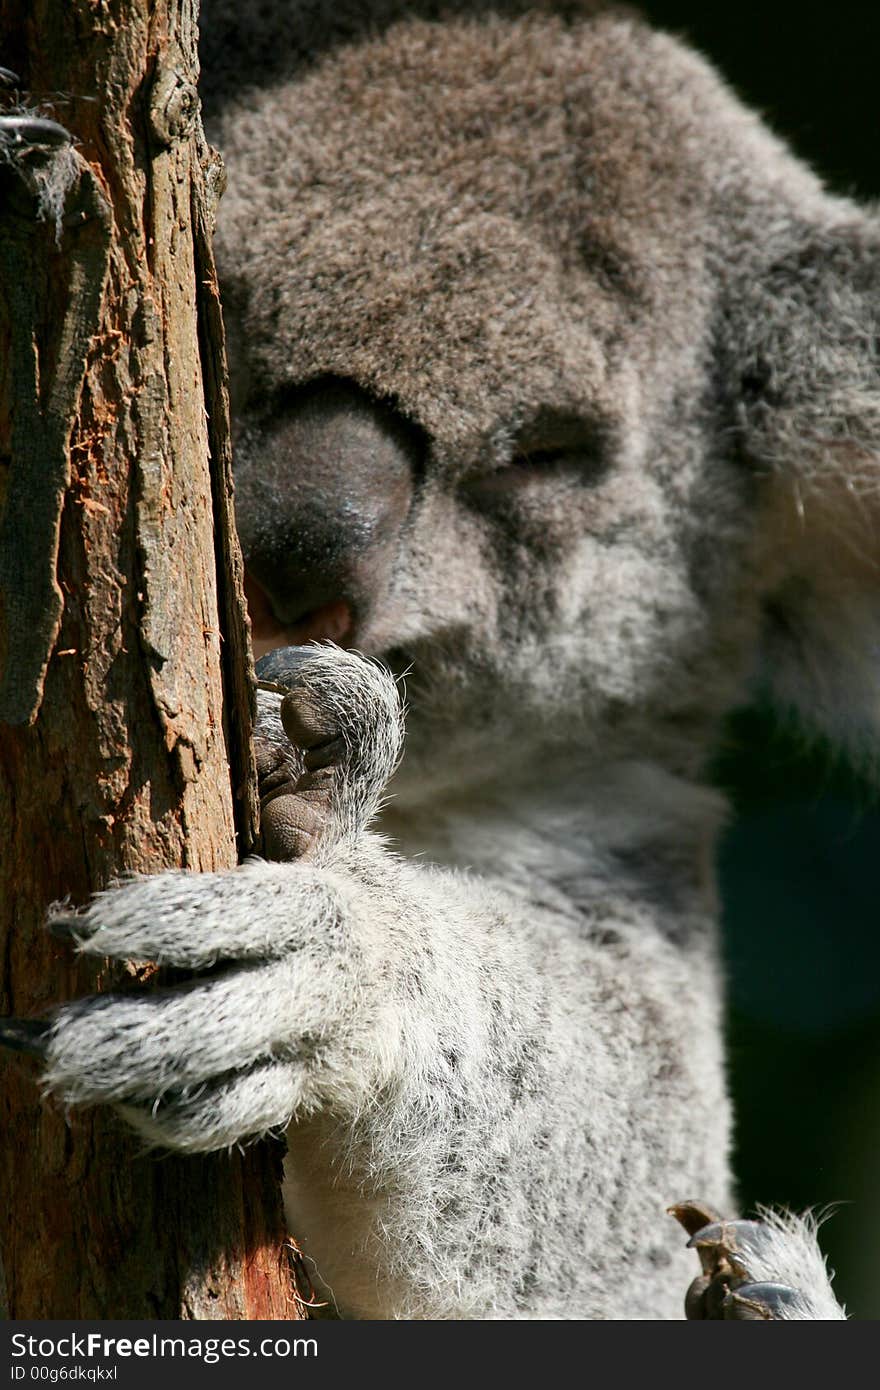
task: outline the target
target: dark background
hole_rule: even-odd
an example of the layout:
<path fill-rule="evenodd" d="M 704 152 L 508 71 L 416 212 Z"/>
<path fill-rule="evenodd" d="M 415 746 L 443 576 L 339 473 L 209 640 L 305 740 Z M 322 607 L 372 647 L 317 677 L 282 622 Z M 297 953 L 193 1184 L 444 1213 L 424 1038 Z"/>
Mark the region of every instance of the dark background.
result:
<path fill-rule="evenodd" d="M 838 1273 L 835 1287 L 853 1317 L 880 1319 L 880 1173 L 880 942 L 877 882 L 880 872 L 880 800 L 875 786 L 767 710 L 752 709 L 732 718 L 715 770 L 716 779 L 731 792 L 738 813 L 719 851 L 729 980 L 731 1081 L 737 1112 L 735 1164 L 743 1207 L 759 1201 L 803 1207 L 842 1203 L 822 1231 L 822 1243 Z M 655 24 L 685 37 L 715 63 L 742 98 L 822 174 L 834 191 L 867 200 L 880 197 L 880 4 L 813 5 L 780 0 L 765 3 L 649 2 L 638 7 Z"/>

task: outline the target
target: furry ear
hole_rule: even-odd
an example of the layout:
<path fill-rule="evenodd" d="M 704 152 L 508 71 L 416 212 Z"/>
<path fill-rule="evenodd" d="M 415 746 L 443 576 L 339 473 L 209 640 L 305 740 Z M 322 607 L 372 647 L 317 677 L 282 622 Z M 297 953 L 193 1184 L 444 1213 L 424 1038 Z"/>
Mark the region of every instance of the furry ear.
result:
<path fill-rule="evenodd" d="M 805 230 L 749 286 L 740 302 L 749 319 L 738 323 L 739 432 L 748 460 L 758 473 L 764 500 L 757 570 L 763 601 L 762 676 L 776 701 L 796 709 L 805 721 L 859 758 L 880 767 L 880 223 L 841 203 L 834 206 L 849 217 L 845 224 Z"/>

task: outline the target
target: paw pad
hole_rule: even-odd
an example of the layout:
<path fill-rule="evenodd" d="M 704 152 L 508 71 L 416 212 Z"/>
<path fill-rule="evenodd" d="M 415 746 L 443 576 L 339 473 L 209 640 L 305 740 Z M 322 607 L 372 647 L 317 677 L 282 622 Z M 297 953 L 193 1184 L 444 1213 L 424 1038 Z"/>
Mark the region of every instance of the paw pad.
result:
<path fill-rule="evenodd" d="M 277 860 L 309 859 L 320 845 L 328 845 L 341 836 L 359 832 L 373 815 L 398 758 L 402 741 L 402 719 L 394 681 L 387 672 L 356 654 L 328 645 L 276 649 L 264 656 L 256 666 L 261 688 L 282 696 L 278 713 L 287 743 L 269 740 L 258 746 L 263 847 L 267 857 Z"/>

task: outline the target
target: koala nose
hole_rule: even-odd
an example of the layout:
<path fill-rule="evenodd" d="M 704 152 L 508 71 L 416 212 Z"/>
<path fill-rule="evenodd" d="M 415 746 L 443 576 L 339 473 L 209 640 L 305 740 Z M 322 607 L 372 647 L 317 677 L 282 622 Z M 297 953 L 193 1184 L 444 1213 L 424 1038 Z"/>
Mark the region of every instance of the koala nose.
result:
<path fill-rule="evenodd" d="M 236 508 L 246 568 L 246 586 L 256 654 L 278 646 L 325 638 L 350 646 L 388 590 L 402 530 L 411 506 L 415 478 L 422 462 L 422 444 L 417 432 L 388 406 L 374 401 L 352 383 L 323 381 L 305 389 L 258 423 L 244 421 L 237 446 Z"/>

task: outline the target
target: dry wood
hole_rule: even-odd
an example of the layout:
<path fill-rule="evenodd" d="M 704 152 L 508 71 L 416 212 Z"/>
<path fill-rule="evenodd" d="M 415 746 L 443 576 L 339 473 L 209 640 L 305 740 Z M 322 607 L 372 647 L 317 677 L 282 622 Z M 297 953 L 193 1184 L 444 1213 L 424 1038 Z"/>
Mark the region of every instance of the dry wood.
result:
<path fill-rule="evenodd" d="M 73 145 L 49 130 L 0 146 L 0 709 L 0 1013 L 30 1017 L 95 987 L 119 986 L 119 974 L 78 965 L 42 928 L 47 905 L 66 896 L 78 904 L 124 871 L 229 868 L 253 840 L 254 784 L 249 732 L 251 691 L 238 548 L 231 526 L 231 491 L 222 330 L 209 238 L 220 165 L 204 142 L 196 98 L 196 0 L 0 0 L 0 63 L 20 74 L 28 105 L 76 135 Z M 40 1098 L 32 1065 L 0 1058 L 0 1235 L 9 1316 L 20 1318 L 257 1318 L 298 1316 L 279 1195 L 280 1145 L 258 1145 L 240 1154 L 181 1160 L 144 1155 L 110 1113 L 64 1115 Z M 127 988 L 143 988 L 145 971 L 132 966 Z"/>

